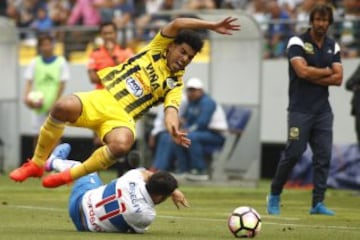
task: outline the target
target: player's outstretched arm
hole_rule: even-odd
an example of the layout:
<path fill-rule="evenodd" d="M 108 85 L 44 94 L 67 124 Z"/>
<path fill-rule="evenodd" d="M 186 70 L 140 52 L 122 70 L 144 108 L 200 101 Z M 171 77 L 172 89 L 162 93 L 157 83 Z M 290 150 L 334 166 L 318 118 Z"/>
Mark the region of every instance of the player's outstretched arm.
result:
<path fill-rule="evenodd" d="M 198 19 L 196 18 L 177 18 L 172 21 L 163 27 L 161 31 L 162 34 L 169 37 L 175 37 L 180 30 L 185 29 L 206 29 L 214 31 L 221 34 L 231 35 L 235 31 L 240 30 L 240 25 L 235 23 L 238 18 L 228 17 L 217 22 Z"/>
<path fill-rule="evenodd" d="M 165 110 L 165 125 L 167 130 L 171 136 L 173 141 L 177 144 L 187 148 L 191 145 L 191 141 L 187 136 L 187 132 L 179 130 L 180 121 L 179 118 L 178 111 L 176 108 L 172 107 L 167 107 Z"/>
<path fill-rule="evenodd" d="M 180 206 L 189 207 L 190 207 L 190 206 L 183 193 L 178 189 L 176 189 L 172 194 L 171 196 L 173 201 L 175 205 L 179 210 Z"/>

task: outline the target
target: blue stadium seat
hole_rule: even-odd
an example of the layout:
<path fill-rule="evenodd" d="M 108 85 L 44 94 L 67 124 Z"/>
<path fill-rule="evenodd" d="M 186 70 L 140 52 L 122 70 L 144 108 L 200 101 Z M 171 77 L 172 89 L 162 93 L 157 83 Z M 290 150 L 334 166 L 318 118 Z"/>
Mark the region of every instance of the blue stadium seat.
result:
<path fill-rule="evenodd" d="M 226 141 L 222 147 L 216 147 L 209 145 L 204 148 L 205 157 L 210 167 L 213 157 L 213 153 L 219 153 L 222 151 L 227 151 L 226 155 L 226 160 L 230 159 L 241 137 L 241 136 L 247 125 L 251 116 L 251 110 L 245 107 L 236 105 L 223 105 L 224 110 L 226 115 L 229 129 L 226 135 Z"/>

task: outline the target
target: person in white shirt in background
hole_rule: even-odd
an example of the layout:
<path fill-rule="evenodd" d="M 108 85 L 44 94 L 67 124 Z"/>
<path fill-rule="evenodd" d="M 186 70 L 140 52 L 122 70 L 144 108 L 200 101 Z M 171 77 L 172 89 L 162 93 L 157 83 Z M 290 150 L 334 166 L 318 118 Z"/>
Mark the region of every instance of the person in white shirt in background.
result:
<path fill-rule="evenodd" d="M 54 37 L 44 34 L 39 36 L 37 40 L 38 54 L 29 64 L 25 70 L 24 77 L 26 81 L 23 96 L 25 105 L 32 110 L 33 129 L 36 133 L 33 141 L 35 146 L 37 139 L 37 133 L 45 120 L 46 120 L 50 110 L 54 104 L 63 94 L 66 84 L 70 78 L 70 72 L 67 60 L 62 56 L 56 55 L 54 51 Z"/>
<path fill-rule="evenodd" d="M 180 115 L 182 118 L 182 127 L 188 131 L 188 135 L 193 145 L 188 149 L 182 148 L 178 148 L 170 141 L 170 137 L 168 133 L 162 133 L 158 139 L 154 161 L 150 169 L 151 171 L 162 170 L 169 170 L 175 160 L 175 174 L 179 179 L 184 177 L 189 180 L 200 181 L 209 179 L 208 166 L 205 159 L 205 155 L 222 148 L 225 141 L 223 133 L 228 130 L 228 126 L 226 116 L 221 105 L 212 99 L 204 90 L 204 86 L 201 80 L 197 78 L 190 78 L 185 84 L 187 100 L 186 104 L 182 104 L 182 108 Z M 159 119 L 155 120 L 155 127 L 159 123 L 163 122 L 159 114 Z M 161 127 L 152 129 L 155 131 Z"/>

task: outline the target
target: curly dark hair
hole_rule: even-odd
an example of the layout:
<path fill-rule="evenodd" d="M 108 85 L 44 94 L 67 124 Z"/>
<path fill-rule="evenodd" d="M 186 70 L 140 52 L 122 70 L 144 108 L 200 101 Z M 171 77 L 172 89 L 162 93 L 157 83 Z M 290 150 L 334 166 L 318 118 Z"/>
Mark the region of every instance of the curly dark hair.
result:
<path fill-rule="evenodd" d="M 166 196 L 166 197 L 170 196 L 173 192 L 178 186 L 177 180 L 169 173 L 165 171 L 158 171 L 151 176 L 146 184 L 146 188 L 149 194 L 152 195 L 154 194 L 159 195 Z"/>
<path fill-rule="evenodd" d="M 203 47 L 204 43 L 203 40 L 197 32 L 192 30 L 181 30 L 177 35 L 174 41 L 174 43 L 178 45 L 184 43 L 188 44 L 194 51 L 199 52 L 200 52 Z"/>

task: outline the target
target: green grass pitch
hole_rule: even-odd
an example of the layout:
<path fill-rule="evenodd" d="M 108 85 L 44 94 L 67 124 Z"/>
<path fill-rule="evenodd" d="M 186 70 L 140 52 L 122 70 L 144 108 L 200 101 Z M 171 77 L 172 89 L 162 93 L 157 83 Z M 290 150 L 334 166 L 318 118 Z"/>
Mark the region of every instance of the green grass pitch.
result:
<path fill-rule="evenodd" d="M 68 197 L 71 187 L 66 186 L 55 189 L 44 189 L 39 179 L 30 179 L 23 183 L 15 183 L 10 181 L 7 175 L 3 174 L 0 178 L 0 240 L 48 240 L 57 239 L 76 240 L 129 239 L 163 240 L 182 239 L 187 240 L 234 239 L 227 227 L 227 217 L 234 208 L 245 205 L 255 208 L 262 216 L 262 229 L 260 233 L 255 239 L 278 240 L 296 240 L 300 239 L 309 240 L 353 240 L 360 239 L 360 192 L 331 189 L 327 191 L 326 204 L 336 212 L 336 216 L 314 216 L 308 214 L 312 192 L 308 190 L 294 190 L 286 189 L 282 197 L 282 212 L 280 216 L 268 216 L 265 209 L 265 198 L 270 185 L 269 181 L 261 181 L 256 189 L 238 187 L 200 186 L 181 185 L 181 189 L 186 195 L 191 205 L 188 209 L 177 210 L 170 200 L 161 205 L 157 206 L 157 217 L 155 221 L 144 235 L 126 234 L 77 232 L 68 217 L 67 206 Z M 101 175 L 106 182 L 115 176 L 114 172 L 102 172 Z"/>

